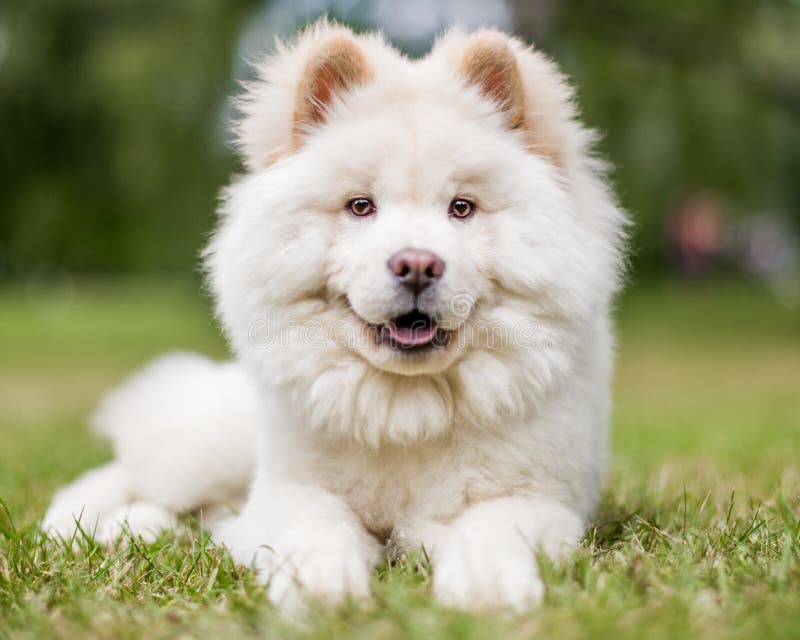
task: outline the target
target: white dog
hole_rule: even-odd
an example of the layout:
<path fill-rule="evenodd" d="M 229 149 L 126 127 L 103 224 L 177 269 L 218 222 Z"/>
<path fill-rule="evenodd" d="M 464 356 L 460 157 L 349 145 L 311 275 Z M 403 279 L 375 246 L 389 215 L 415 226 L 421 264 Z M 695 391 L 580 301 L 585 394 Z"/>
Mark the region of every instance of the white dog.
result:
<path fill-rule="evenodd" d="M 433 591 L 442 602 L 461 607 L 529 606 L 543 596 L 535 553 L 557 557 L 578 543 L 598 498 L 606 464 L 613 345 L 610 306 L 621 280 L 624 217 L 606 187 L 603 166 L 591 156 L 592 135 L 577 122 L 570 89 L 552 62 L 520 42 L 494 31 L 446 33 L 423 60 L 408 60 L 375 35 L 359 35 L 322 21 L 265 60 L 242 100 L 238 137 L 248 171 L 226 191 L 218 228 L 205 256 L 219 318 L 238 360 L 221 365 L 193 355 L 166 356 L 108 396 L 94 419 L 115 446 L 116 460 L 57 492 L 43 527 L 69 537 L 78 519 L 100 539 L 113 539 L 125 527 L 144 535 L 175 525 L 176 514 L 245 501 L 237 516 L 217 522 L 213 534 L 241 563 L 254 565 L 274 602 L 285 603 L 307 593 L 331 602 L 366 595 L 382 549 L 425 548 L 434 565 Z"/>

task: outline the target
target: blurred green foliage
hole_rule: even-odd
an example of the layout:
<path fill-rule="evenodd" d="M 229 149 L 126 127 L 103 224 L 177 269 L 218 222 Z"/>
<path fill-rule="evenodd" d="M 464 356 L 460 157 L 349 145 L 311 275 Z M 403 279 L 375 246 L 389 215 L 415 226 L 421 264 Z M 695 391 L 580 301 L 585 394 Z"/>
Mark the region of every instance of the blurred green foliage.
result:
<path fill-rule="evenodd" d="M 254 3 L 243 0 L 117 0 L 108 3 L 83 0 L 17 0 L 1 9 L 6 54 L 0 66 L 0 255 L 12 272 L 58 267 L 84 271 L 135 268 L 186 268 L 191 265 L 212 221 L 217 190 L 235 165 L 225 144 L 222 113 L 225 95 L 236 89 L 232 77 L 237 38 L 246 9 Z"/>
<path fill-rule="evenodd" d="M 265 3 L 254 0 L 118 0 L 106 3 L 83 0 L 7 0 L 0 8 L 0 273 L 15 275 L 56 268 L 84 272 L 191 268 L 211 226 L 217 191 L 238 166 L 226 141 L 227 96 L 237 91 L 234 79 L 241 34 Z M 796 0 L 677 0 L 668 4 L 654 0 L 565 0 L 559 1 L 510 2 L 519 32 L 559 60 L 574 79 L 586 120 L 604 134 L 601 148 L 615 166 L 614 178 L 622 199 L 637 220 L 636 260 L 641 268 L 662 268 L 664 216 L 681 199 L 699 190 L 716 192 L 735 215 L 770 208 L 800 219 L 800 3 Z"/>
<path fill-rule="evenodd" d="M 638 232 L 634 249 L 639 268 L 663 266 L 664 218 L 681 200 L 701 190 L 716 193 L 732 216 L 767 210 L 777 212 L 800 223 L 800 2 L 788 0 L 610 0 L 566 0 L 560 2 L 557 23 L 545 36 L 543 46 L 571 73 L 586 120 L 603 134 L 602 148 L 616 168 L 614 174 L 620 197 L 637 222 Z"/>

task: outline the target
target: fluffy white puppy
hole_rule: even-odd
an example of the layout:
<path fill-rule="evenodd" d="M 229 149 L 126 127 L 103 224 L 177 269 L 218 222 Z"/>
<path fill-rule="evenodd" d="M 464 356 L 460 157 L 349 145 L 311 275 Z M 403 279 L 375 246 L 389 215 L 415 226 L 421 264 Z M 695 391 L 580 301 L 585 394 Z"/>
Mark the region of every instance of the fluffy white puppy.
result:
<path fill-rule="evenodd" d="M 216 365 L 197 356 L 168 356 L 139 374 L 104 401 L 95 423 L 114 442 L 116 459 L 57 493 L 43 526 L 69 536 L 77 519 L 107 539 L 125 527 L 149 535 L 174 522 L 175 513 L 234 502 L 251 487 L 238 516 L 219 522 L 213 532 L 238 561 L 255 567 L 277 603 L 308 593 L 335 602 L 347 595 L 366 596 L 382 549 L 425 548 L 434 563 L 434 593 L 442 602 L 461 607 L 528 606 L 543 595 L 535 553 L 557 557 L 578 543 L 597 500 L 605 469 L 613 347 L 610 306 L 621 279 L 624 218 L 606 187 L 602 165 L 591 157 L 591 134 L 576 121 L 571 91 L 551 61 L 516 40 L 494 31 L 445 34 L 425 59 L 408 60 L 375 35 L 361 35 L 325 22 L 312 26 L 264 61 L 242 100 L 238 135 L 248 172 L 228 188 L 206 262 L 220 320 L 238 360 Z"/>

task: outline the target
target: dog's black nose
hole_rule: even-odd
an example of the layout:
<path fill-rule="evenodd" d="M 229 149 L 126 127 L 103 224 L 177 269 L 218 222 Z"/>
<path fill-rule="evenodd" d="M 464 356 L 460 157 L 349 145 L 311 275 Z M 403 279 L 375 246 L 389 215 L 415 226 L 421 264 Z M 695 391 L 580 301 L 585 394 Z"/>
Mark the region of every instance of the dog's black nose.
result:
<path fill-rule="evenodd" d="M 438 256 L 432 252 L 427 250 L 411 248 L 406 248 L 394 254 L 388 261 L 388 267 L 398 281 L 416 293 L 418 293 L 433 283 L 443 275 L 445 268 L 445 262 Z"/>

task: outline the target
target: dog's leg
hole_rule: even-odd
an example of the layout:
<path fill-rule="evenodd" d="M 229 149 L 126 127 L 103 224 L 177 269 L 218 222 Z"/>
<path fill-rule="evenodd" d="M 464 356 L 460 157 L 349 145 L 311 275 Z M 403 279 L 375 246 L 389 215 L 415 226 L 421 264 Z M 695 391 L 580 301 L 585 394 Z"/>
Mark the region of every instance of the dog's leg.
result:
<path fill-rule="evenodd" d="M 525 497 L 509 497 L 488 501 L 471 507 L 449 525 L 422 527 L 423 532 L 434 535 L 426 544 L 433 561 L 433 588 L 435 596 L 444 604 L 465 609 L 489 609 L 508 606 L 523 609 L 540 602 L 544 593 L 544 586 L 539 574 L 536 553 L 541 552 L 553 559 L 558 559 L 578 544 L 584 529 L 584 523 L 577 513 L 557 502 L 541 498 Z"/>
<path fill-rule="evenodd" d="M 123 466 L 115 461 L 84 474 L 71 484 L 57 491 L 40 527 L 52 536 L 56 536 L 66 541 L 72 540 L 78 544 L 86 535 L 101 544 L 113 543 L 125 534 L 141 537 L 146 541 L 153 541 L 160 531 L 174 527 L 176 520 L 174 513 L 156 503 L 132 500 L 129 483 Z"/>
<path fill-rule="evenodd" d="M 177 515 L 157 503 L 142 501 L 134 501 L 116 509 L 101 517 L 94 535 L 95 541 L 101 544 L 110 544 L 125 536 L 131 536 L 143 539 L 147 543 L 154 541 L 161 532 L 175 528 L 178 524 Z"/>
<path fill-rule="evenodd" d="M 132 501 L 130 486 L 125 469 L 119 462 L 115 461 L 84 474 L 71 484 L 57 491 L 40 527 L 49 534 L 78 543 L 86 536 L 101 544 L 113 543 L 123 535 L 142 537 L 146 541 L 153 541 L 162 530 L 173 528 L 176 523 L 175 513 L 153 502 Z"/>
<path fill-rule="evenodd" d="M 115 461 L 98 468 L 88 471 L 72 483 L 57 491 L 42 521 L 41 528 L 48 533 L 69 539 L 76 535 L 80 536 L 78 529 L 89 535 L 93 535 L 100 525 L 100 519 L 103 514 L 126 503 L 131 499 L 129 487 L 124 468 L 119 462 Z"/>
<path fill-rule="evenodd" d="M 336 604 L 347 596 L 368 597 L 371 570 L 379 558 L 379 546 L 342 499 L 319 487 L 283 482 L 256 481 L 247 503 L 239 516 L 221 524 L 214 531 L 215 540 L 224 544 L 238 562 L 256 568 L 260 582 L 268 583 L 268 594 L 271 601 L 285 610 L 295 610 L 306 595 L 318 598 L 329 604 Z"/>
<path fill-rule="evenodd" d="M 241 502 L 251 479 L 255 463 L 256 430 L 261 421 L 260 404 L 255 384 L 236 362 L 218 363 L 194 354 L 172 354 L 156 360 L 112 391 L 103 401 L 93 419 L 95 429 L 110 439 L 114 449 L 115 461 L 86 473 L 73 483 L 57 492 L 41 527 L 66 539 L 75 536 L 78 519 L 82 530 L 103 542 L 111 541 L 125 531 L 151 538 L 161 529 L 173 527 L 177 513 Z"/>

